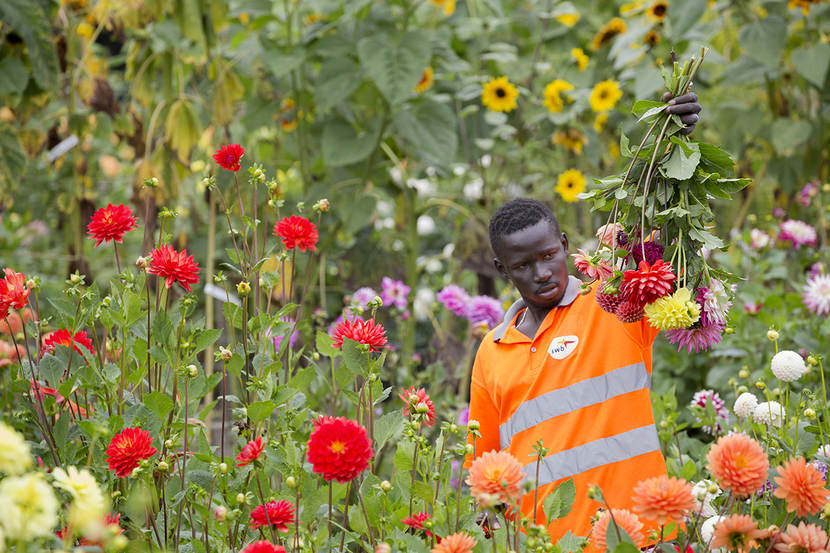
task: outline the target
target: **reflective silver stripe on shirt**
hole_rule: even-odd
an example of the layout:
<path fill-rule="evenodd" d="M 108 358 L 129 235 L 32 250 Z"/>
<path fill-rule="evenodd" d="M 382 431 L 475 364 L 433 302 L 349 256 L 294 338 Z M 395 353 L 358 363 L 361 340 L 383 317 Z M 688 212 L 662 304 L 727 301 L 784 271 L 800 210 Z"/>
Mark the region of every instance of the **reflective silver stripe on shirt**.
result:
<path fill-rule="evenodd" d="M 562 451 L 544 458 L 539 467 L 539 486 L 546 485 L 561 479 L 570 477 L 600 466 L 621 461 L 650 452 L 660 450 L 660 445 L 655 425 L 651 424 L 612 436 L 596 440 L 574 448 Z M 527 477 L 531 479 L 535 478 L 536 463 L 535 461 L 523 467 L 523 471 Z"/>
<path fill-rule="evenodd" d="M 635 364 L 619 368 L 602 375 L 584 380 L 563 388 L 549 392 L 531 400 L 522 403 L 508 420 L 499 426 L 500 444 L 502 449 L 507 449 L 513 437 L 517 434 L 550 419 L 576 410 L 603 402 L 613 397 L 650 387 L 650 376 L 643 362 Z"/>

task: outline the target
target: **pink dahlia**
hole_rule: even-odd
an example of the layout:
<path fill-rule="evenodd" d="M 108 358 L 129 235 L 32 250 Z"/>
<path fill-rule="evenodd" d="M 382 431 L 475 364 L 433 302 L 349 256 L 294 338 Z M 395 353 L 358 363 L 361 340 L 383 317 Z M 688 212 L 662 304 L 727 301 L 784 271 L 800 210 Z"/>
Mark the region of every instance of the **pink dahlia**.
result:
<path fill-rule="evenodd" d="M 593 256 L 579 248 L 576 253 L 570 255 L 574 258 L 574 263 L 578 271 L 595 280 L 606 280 L 613 274 L 613 270 L 609 262 L 598 258 L 598 256 Z"/>
<path fill-rule="evenodd" d="M 466 291 L 459 286 L 451 284 L 444 287 L 436 296 L 439 301 L 448 309 L 458 316 L 465 317 L 468 309 L 470 298 Z"/>
<path fill-rule="evenodd" d="M 706 351 L 721 341 L 724 328 L 723 323 L 713 323 L 708 326 L 686 329 L 678 329 L 666 331 L 666 337 L 670 343 L 677 344 L 679 352 L 685 347 L 688 353 Z"/>
<path fill-rule="evenodd" d="M 815 276 L 809 278 L 802 289 L 802 297 L 807 308 L 814 313 L 821 316 L 827 316 L 830 312 L 830 275 L 820 273 Z"/>
<path fill-rule="evenodd" d="M 789 219 L 782 222 L 780 226 L 780 232 L 778 238 L 783 241 L 789 241 L 797 248 L 806 245 L 815 246 L 817 241 L 817 234 L 815 228 L 807 223 L 797 220 Z"/>

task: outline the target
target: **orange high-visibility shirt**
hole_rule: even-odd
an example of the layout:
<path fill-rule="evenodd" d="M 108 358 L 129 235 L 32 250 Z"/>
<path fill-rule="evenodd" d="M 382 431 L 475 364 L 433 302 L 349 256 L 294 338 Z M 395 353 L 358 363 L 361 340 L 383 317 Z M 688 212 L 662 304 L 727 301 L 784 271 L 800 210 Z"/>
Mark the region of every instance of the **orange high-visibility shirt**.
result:
<path fill-rule="evenodd" d="M 587 497 L 588 488 L 594 484 L 600 486 L 610 507 L 632 509 L 632 488 L 641 480 L 666 473 L 650 402 L 650 386 L 652 366 L 651 346 L 658 332 L 645 321 L 625 324 L 599 307 L 595 299 L 596 285 L 588 295 L 579 295 L 579 281 L 571 275 L 563 300 L 549 312 L 532 340 L 517 330 L 515 324 L 524 303 L 518 302 L 509 310 L 504 322 L 486 335 L 477 353 L 473 368 L 469 417 L 480 422 L 481 438 L 475 439 L 475 456 L 491 450 L 506 450 L 518 459 L 528 480 L 535 481 L 537 468 L 533 446 L 540 438 L 549 452 L 539 465 L 537 523 L 546 524 L 542 506 L 546 496 L 565 480 L 573 478 L 576 488 L 576 499 L 569 515 L 550 524 L 548 529 L 554 542 L 569 530 L 577 536 L 587 536 L 591 527 L 591 517 L 601 505 Z M 533 489 L 520 500 L 522 513 L 533 519 Z"/>

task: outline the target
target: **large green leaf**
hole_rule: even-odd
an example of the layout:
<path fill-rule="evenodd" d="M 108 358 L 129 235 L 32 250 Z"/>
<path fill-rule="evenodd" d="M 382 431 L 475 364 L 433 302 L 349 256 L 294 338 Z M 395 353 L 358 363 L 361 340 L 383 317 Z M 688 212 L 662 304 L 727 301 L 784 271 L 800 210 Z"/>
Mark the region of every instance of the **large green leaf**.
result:
<path fill-rule="evenodd" d="M 453 110 L 446 105 L 432 100 L 424 100 L 416 105 L 411 109 L 403 109 L 397 112 L 394 119 L 395 130 L 403 136 L 413 149 L 429 161 L 446 163 L 452 160 L 456 152 L 458 139 L 456 129 L 456 119 Z"/>
<path fill-rule="evenodd" d="M 681 38 L 702 16 L 705 12 L 708 6 L 708 0 L 685 0 L 682 2 L 673 2 L 668 10 L 668 17 L 670 25 L 670 35 L 675 42 Z"/>
<path fill-rule="evenodd" d="M 0 61 L 0 94 L 19 94 L 24 90 L 28 82 L 29 76 L 28 71 L 22 61 L 15 57 L 8 57 Z"/>
<path fill-rule="evenodd" d="M 360 40 L 357 48 L 359 57 L 364 69 L 387 100 L 392 104 L 399 103 L 411 95 L 429 63 L 431 54 L 430 33 L 420 29 L 405 33 L 399 36 L 383 34 L 375 35 Z"/>
<path fill-rule="evenodd" d="M 371 120 L 366 130 L 357 131 L 347 122 L 339 117 L 328 121 L 323 129 L 322 142 L 323 157 L 327 164 L 333 166 L 347 165 L 358 162 L 368 157 L 375 148 L 380 131 L 381 123 L 379 117 Z"/>
<path fill-rule="evenodd" d="M 570 513 L 575 499 L 576 491 L 572 478 L 560 483 L 555 490 L 545 498 L 543 505 L 545 516 L 548 523 L 566 516 Z"/>
<path fill-rule="evenodd" d="M 21 178 L 25 170 L 27 162 L 27 158 L 19 139 L 18 136 L 9 125 L 0 124 L 0 191 L 8 191 L 16 189 L 16 184 Z"/>
<path fill-rule="evenodd" d="M 739 33 L 739 39 L 748 56 L 765 65 L 773 68 L 778 66 L 787 38 L 787 26 L 784 20 L 777 16 L 769 16 L 769 17 L 744 26 Z"/>
<path fill-rule="evenodd" d="M 796 49 L 791 52 L 790 58 L 796 70 L 806 79 L 820 89 L 823 87 L 830 65 L 830 44 L 824 43 Z"/>
<path fill-rule="evenodd" d="M 348 57 L 335 57 L 325 61 L 321 67 L 315 89 L 315 98 L 318 109 L 324 111 L 336 105 L 349 97 L 360 84 L 362 78 L 358 64 Z"/>
<path fill-rule="evenodd" d="M 22 36 L 25 41 L 33 76 L 40 87 L 47 90 L 56 86 L 59 71 L 56 51 L 52 38 L 52 31 L 50 25 L 50 18 L 44 13 L 39 4 L 30 0 L 3 0 L 0 4 L 0 20 L 14 29 Z"/>
<path fill-rule="evenodd" d="M 807 141 L 812 131 L 812 126 L 809 122 L 802 120 L 794 120 L 786 118 L 779 118 L 773 123 L 770 134 L 772 143 L 775 149 L 780 155 L 789 156 L 793 154 L 798 148 Z"/>
<path fill-rule="evenodd" d="M 665 175 L 669 178 L 680 180 L 686 180 L 691 178 L 700 161 L 701 155 L 697 143 L 688 143 L 677 139 L 673 147 L 672 153 L 664 165 Z"/>

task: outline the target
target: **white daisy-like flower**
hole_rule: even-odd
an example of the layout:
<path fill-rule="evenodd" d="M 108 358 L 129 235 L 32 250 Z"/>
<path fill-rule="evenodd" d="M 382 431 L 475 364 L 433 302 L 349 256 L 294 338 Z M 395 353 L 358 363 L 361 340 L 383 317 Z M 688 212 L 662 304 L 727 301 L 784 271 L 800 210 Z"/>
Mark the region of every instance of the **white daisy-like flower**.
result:
<path fill-rule="evenodd" d="M 777 427 L 781 427 L 784 417 L 784 413 L 783 406 L 779 403 L 775 401 L 771 401 L 767 402 L 759 403 L 756 407 L 753 414 L 753 418 L 756 423 L 766 424 Z"/>
<path fill-rule="evenodd" d="M 771 361 L 771 369 L 774 375 L 780 380 L 786 382 L 791 382 L 800 378 L 806 371 L 806 366 L 803 358 L 796 352 L 789 350 L 782 350 L 775 355 Z"/>
<path fill-rule="evenodd" d="M 808 279 L 802 290 L 802 297 L 807 308 L 814 313 L 821 316 L 827 316 L 830 312 L 830 274 L 820 273 Z"/>
<path fill-rule="evenodd" d="M 10 476 L 14 476 L 24 473 L 32 464 L 32 457 L 29 448 L 22 435 L 6 424 L 0 421 L 0 451 L 0 471 Z"/>
<path fill-rule="evenodd" d="M 97 538 L 101 531 L 102 521 L 106 515 L 107 507 L 106 501 L 96 481 L 90 472 L 85 469 L 79 470 L 71 465 L 66 472 L 60 466 L 53 471 L 55 486 L 69 492 L 73 497 L 73 501 L 69 509 L 68 516 L 70 524 L 85 536 Z"/>
<path fill-rule="evenodd" d="M 737 398 L 733 407 L 734 413 L 740 418 L 747 418 L 752 416 L 758 404 L 757 396 L 749 392 L 744 392 Z"/>
<path fill-rule="evenodd" d="M 760 250 L 764 248 L 769 245 L 770 241 L 770 236 L 765 232 L 757 228 L 753 228 L 750 232 L 750 246 L 756 250 Z"/>
<path fill-rule="evenodd" d="M 725 518 L 724 516 L 713 516 L 706 519 L 701 525 L 700 532 L 702 540 L 704 544 L 710 544 L 714 535 L 715 526 Z"/>
<path fill-rule="evenodd" d="M 57 523 L 57 513 L 59 505 L 51 486 L 45 481 L 42 474 L 32 472 L 22 476 L 8 477 L 0 482 L 0 525 L 5 530 L 7 539 L 27 541 L 37 537 L 49 535 Z"/>
<path fill-rule="evenodd" d="M 712 505 L 712 501 L 721 495 L 722 491 L 713 480 L 704 480 L 695 483 L 692 489 L 693 496 L 695 500 L 695 511 L 701 513 L 701 516 L 708 518 L 717 514 L 717 509 Z M 709 489 L 713 487 L 717 489 L 713 494 Z"/>
<path fill-rule="evenodd" d="M 727 314 L 732 304 L 727 293 L 724 285 L 720 280 L 712 278 L 703 296 L 704 305 L 703 310 L 705 311 L 709 321 L 725 324 Z"/>

